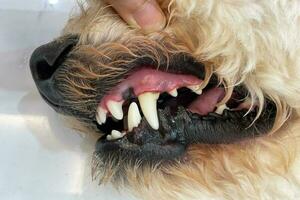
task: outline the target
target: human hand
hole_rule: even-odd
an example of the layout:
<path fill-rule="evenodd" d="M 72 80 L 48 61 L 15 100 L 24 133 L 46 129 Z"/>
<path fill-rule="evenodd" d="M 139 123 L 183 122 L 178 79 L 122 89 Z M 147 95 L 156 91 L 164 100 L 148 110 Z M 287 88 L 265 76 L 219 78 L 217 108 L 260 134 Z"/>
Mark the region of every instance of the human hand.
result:
<path fill-rule="evenodd" d="M 156 1 L 157 0 L 105 0 L 106 2 L 110 4 L 127 23 L 131 26 L 141 28 L 144 32 L 148 33 L 158 31 L 164 28 L 166 23 L 166 18 L 160 7 Z"/>

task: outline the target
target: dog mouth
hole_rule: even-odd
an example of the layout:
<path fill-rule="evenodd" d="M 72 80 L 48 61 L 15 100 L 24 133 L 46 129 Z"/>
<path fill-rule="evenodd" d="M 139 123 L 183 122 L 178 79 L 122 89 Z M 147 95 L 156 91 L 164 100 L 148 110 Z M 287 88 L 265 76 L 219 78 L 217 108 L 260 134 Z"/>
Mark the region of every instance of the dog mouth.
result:
<path fill-rule="evenodd" d="M 229 99 L 226 90 L 219 82 L 217 75 L 209 72 L 208 68 L 188 54 L 184 53 L 171 53 L 167 57 L 163 52 L 157 51 L 155 59 L 149 51 L 143 56 L 139 50 L 137 59 L 130 54 L 123 53 L 113 56 L 114 60 L 100 56 L 92 57 L 86 52 L 94 52 L 94 48 L 88 47 L 89 51 L 80 51 L 80 47 L 74 48 L 78 40 L 75 36 L 61 39 L 39 47 L 32 55 L 30 65 L 34 80 L 41 95 L 52 108 L 62 114 L 72 116 L 96 129 L 104 135 L 97 141 L 95 155 L 100 156 L 104 159 L 113 157 L 122 159 L 150 161 L 155 160 L 172 160 L 181 156 L 189 145 L 201 143 L 208 144 L 221 144 L 230 143 L 266 134 L 272 129 L 276 116 L 276 107 L 273 101 L 266 99 L 263 106 L 258 107 L 254 101 L 247 97 L 248 91 L 243 85 L 234 87 Z"/>
<path fill-rule="evenodd" d="M 257 106 L 251 102 L 247 95 L 246 90 L 242 87 L 236 87 L 226 104 L 219 104 L 225 96 L 225 90 L 223 86 L 218 83 L 216 76 L 211 77 L 205 82 L 204 66 L 196 64 L 187 70 L 181 68 L 175 67 L 165 70 L 160 70 L 150 65 L 145 65 L 137 67 L 133 70 L 115 86 L 106 93 L 99 102 L 95 116 L 98 128 L 104 135 L 97 143 L 97 151 L 109 153 L 117 151 L 124 154 L 146 160 L 175 158 L 183 153 L 189 144 L 198 143 L 207 143 L 212 144 L 229 143 L 241 140 L 245 138 L 260 135 L 270 130 L 274 121 L 274 113 L 275 109 L 271 103 L 267 103 L 265 110 L 266 114 L 257 121 L 254 129 L 248 128 L 255 119 L 257 112 Z M 195 71 L 199 71 L 197 77 Z M 189 70 L 193 68 L 192 72 Z"/>
<path fill-rule="evenodd" d="M 217 105 L 225 95 L 224 89 L 220 87 L 210 87 L 206 88 L 204 81 L 193 75 L 171 73 L 157 70 L 152 67 L 143 67 L 134 71 L 125 79 L 103 96 L 99 104 L 95 117 L 102 131 L 106 134 L 106 140 L 110 141 L 119 139 L 135 131 L 133 130 L 138 128 L 143 118 L 152 130 L 159 130 L 160 124 L 158 110 L 168 109 L 172 115 L 176 115 L 178 108 L 182 107 L 189 112 L 202 116 L 206 116 L 210 113 L 214 112 L 218 114 L 222 114 L 225 108 L 229 108 L 225 105 L 217 107 Z"/>

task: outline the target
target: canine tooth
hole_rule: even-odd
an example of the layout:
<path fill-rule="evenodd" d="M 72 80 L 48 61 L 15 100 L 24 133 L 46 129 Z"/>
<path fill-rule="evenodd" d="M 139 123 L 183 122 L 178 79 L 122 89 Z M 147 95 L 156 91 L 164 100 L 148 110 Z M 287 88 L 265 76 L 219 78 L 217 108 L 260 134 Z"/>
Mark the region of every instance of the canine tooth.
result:
<path fill-rule="evenodd" d="M 199 95 L 203 94 L 202 93 L 202 87 L 200 83 L 199 85 L 195 85 L 187 86 L 187 88 L 189 88 L 191 90 L 195 93 Z"/>
<path fill-rule="evenodd" d="M 159 97 L 159 93 L 151 92 L 146 92 L 138 96 L 138 100 L 139 100 L 142 111 L 146 119 L 151 127 L 156 130 L 159 128 L 159 124 L 157 112 L 157 100 Z"/>
<path fill-rule="evenodd" d="M 177 97 L 178 93 L 176 88 L 168 92 L 171 96 L 176 97 Z"/>
<path fill-rule="evenodd" d="M 123 118 L 123 112 L 122 107 L 123 101 L 119 102 L 113 101 L 108 101 L 107 104 L 108 109 L 112 115 L 112 116 L 118 120 L 124 119 Z"/>
<path fill-rule="evenodd" d="M 105 123 L 106 121 L 106 119 L 107 111 L 103 108 L 99 106 L 97 109 L 96 118 L 97 121 L 100 125 Z"/>
<path fill-rule="evenodd" d="M 117 139 L 122 138 L 123 135 L 120 131 L 114 130 L 113 129 L 111 133 L 112 139 Z"/>
<path fill-rule="evenodd" d="M 138 127 L 139 124 L 142 118 L 141 117 L 138 106 L 137 105 L 135 102 L 132 102 L 129 107 L 128 114 L 128 130 L 131 131 L 132 131 L 133 128 Z"/>
<path fill-rule="evenodd" d="M 216 113 L 220 115 L 222 115 L 225 109 L 229 109 L 226 104 L 221 104 L 223 105 L 218 106 L 215 112 Z"/>

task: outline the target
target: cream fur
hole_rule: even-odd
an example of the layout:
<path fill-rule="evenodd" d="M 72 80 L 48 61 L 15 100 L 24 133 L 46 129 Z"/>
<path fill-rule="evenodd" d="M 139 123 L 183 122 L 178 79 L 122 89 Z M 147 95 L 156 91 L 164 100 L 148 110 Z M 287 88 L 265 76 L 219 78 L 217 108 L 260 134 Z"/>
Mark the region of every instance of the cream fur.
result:
<path fill-rule="evenodd" d="M 142 31 L 130 28 L 115 14 L 111 8 L 99 0 L 89 0 L 84 5 L 80 15 L 72 17 L 64 30 L 64 34 L 80 33 L 80 45 L 92 45 L 99 49 L 117 46 L 121 49 L 129 48 L 131 41 L 136 40 L 152 42 L 161 41 L 172 41 L 166 43 L 176 46 L 176 50 L 188 52 L 201 61 L 208 63 L 211 70 L 219 75 L 220 81 L 227 85 L 228 93 L 233 86 L 242 83 L 246 85 L 250 92 L 253 101 L 258 100 L 262 106 L 265 97 L 273 99 L 276 103 L 278 110 L 277 122 L 272 135 L 237 144 L 219 146 L 199 145 L 191 146 L 186 155 L 186 162 L 160 169 L 155 168 L 133 169 L 127 169 L 125 173 L 128 179 L 126 185 L 133 189 L 136 194 L 144 199 L 300 199 L 300 159 L 299 155 L 300 137 L 300 122 L 298 118 L 300 102 L 300 1 L 296 0 L 184 0 L 160 1 L 161 5 L 169 19 L 167 27 L 161 32 L 145 36 Z M 110 175 L 105 174 L 104 181 L 109 181 Z M 112 55 L 108 50 L 101 52 L 105 55 Z M 163 45 L 162 49 L 169 48 Z"/>

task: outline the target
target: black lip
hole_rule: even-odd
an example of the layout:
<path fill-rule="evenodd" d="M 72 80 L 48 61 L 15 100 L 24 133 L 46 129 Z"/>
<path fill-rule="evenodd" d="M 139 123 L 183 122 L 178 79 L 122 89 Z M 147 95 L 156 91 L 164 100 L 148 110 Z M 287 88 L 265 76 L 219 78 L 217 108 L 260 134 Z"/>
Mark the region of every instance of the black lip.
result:
<path fill-rule="evenodd" d="M 139 126 L 122 138 L 118 140 L 114 141 L 108 141 L 103 137 L 99 139 L 96 145 L 96 151 L 99 152 L 104 153 L 108 155 L 112 153 L 117 152 L 122 156 L 126 157 L 130 154 L 130 159 L 138 159 L 150 161 L 163 160 L 171 160 L 178 157 L 184 153 L 187 146 L 181 133 L 179 129 L 173 129 L 170 123 L 166 121 L 167 113 L 170 114 L 166 108 L 165 110 L 158 110 L 159 114 L 160 126 L 159 130 L 155 130 L 150 127 L 147 121 L 143 118 Z"/>
<path fill-rule="evenodd" d="M 257 112 L 253 111 L 247 114 L 247 110 L 235 111 L 225 110 L 222 115 L 211 113 L 206 116 L 201 116 L 187 111 L 181 106 L 176 115 L 172 115 L 168 108 L 162 110 L 158 110 L 160 123 L 160 130 L 153 130 L 144 119 L 139 126 L 122 138 L 115 141 L 108 141 L 103 137 L 99 139 L 96 145 L 96 152 L 109 154 L 117 152 L 124 157 L 130 155 L 130 157 L 143 160 L 165 160 L 178 158 L 183 155 L 188 145 L 197 143 L 210 144 L 225 144 L 237 142 L 245 139 L 254 138 L 266 134 L 272 127 L 274 123 L 276 115 L 276 108 L 274 104 L 267 100 L 265 107 L 261 116 L 252 124 L 256 116 Z"/>

